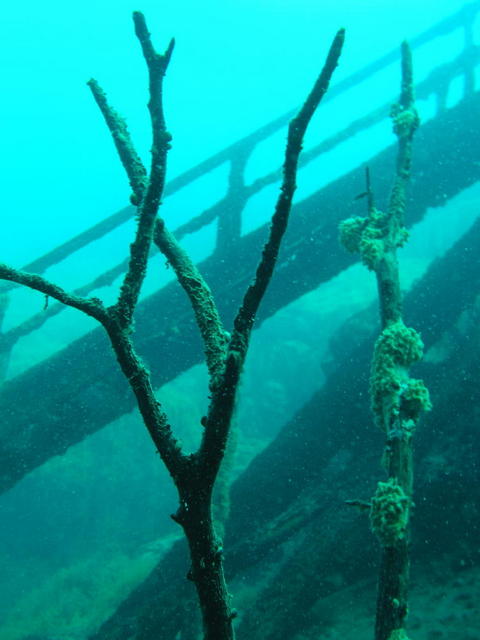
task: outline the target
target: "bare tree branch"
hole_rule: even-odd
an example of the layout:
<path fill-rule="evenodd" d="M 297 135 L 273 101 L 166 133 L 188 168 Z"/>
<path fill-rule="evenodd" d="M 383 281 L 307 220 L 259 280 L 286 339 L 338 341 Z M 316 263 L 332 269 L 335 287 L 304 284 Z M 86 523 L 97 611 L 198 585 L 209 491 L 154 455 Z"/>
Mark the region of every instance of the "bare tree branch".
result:
<path fill-rule="evenodd" d="M 132 204 L 138 205 L 141 201 L 147 182 L 147 172 L 141 160 L 134 147 L 126 122 L 108 103 L 107 96 L 95 79 L 91 79 L 87 83 L 91 90 L 95 100 L 100 110 L 103 115 L 108 128 L 111 134 L 121 161 L 126 170 L 130 183 L 133 192 L 132 197 Z"/>
<path fill-rule="evenodd" d="M 166 227 L 163 220 L 157 216 L 154 226 L 154 241 L 173 268 L 180 284 L 184 289 L 190 300 L 203 341 L 207 366 L 210 377 L 210 389 L 214 389 L 224 368 L 227 339 L 217 308 L 209 287 L 191 259 L 181 247 L 175 237 Z M 132 202 L 138 204 L 142 202 L 148 184 L 146 171 L 133 145 L 126 123 L 108 103 L 106 96 L 95 80 L 90 80 L 88 84 L 104 117 L 133 190 Z M 173 39 L 164 57 L 157 55 L 153 49 L 143 16 L 135 12 L 136 33 L 140 40 L 147 63 L 159 74 L 168 63 L 173 47 Z M 158 126 L 165 128 L 163 114 L 153 107 L 153 97 L 150 102 L 150 109 L 152 113 L 152 129 L 155 133 Z M 159 90 L 158 85 L 154 83 L 155 91 Z M 154 134 L 154 148 L 156 143 Z"/>
<path fill-rule="evenodd" d="M 203 340 L 207 367 L 209 372 L 210 388 L 212 392 L 217 388 L 224 370 L 227 345 L 229 337 L 225 331 L 216 305 L 210 289 L 202 275 L 188 255 L 182 248 L 174 236 L 164 225 L 162 220 L 158 219 L 155 226 L 154 239 L 157 246 L 166 257 L 174 270 L 177 278 L 190 300 L 195 316 L 196 322 Z"/>
<path fill-rule="evenodd" d="M 199 453 L 210 479 L 215 477 L 225 450 L 229 425 L 233 411 L 236 390 L 247 351 L 251 331 L 257 310 L 270 281 L 276 262 L 280 245 L 287 226 L 293 198 L 296 187 L 296 173 L 304 136 L 309 123 L 327 89 L 340 57 L 346 32 L 342 28 L 337 33 L 331 45 L 321 72 L 305 102 L 298 113 L 289 124 L 287 143 L 283 168 L 283 179 L 267 239 L 256 272 L 254 280 L 247 290 L 234 322 L 234 330 L 228 348 L 226 367 L 223 382 L 219 389 L 213 396 L 207 419 L 207 423 Z"/>
<path fill-rule="evenodd" d="M 407 185 L 410 175 L 413 135 L 419 124 L 414 98 L 411 52 L 407 43 L 402 43 L 402 75 L 400 101 L 392 107 L 393 128 L 398 140 L 396 171 L 387 211 L 383 212 L 375 208 L 369 180 L 367 176 L 368 217 L 349 218 L 340 224 L 341 239 L 347 250 L 359 252 L 365 265 L 376 274 L 382 330 L 375 344 L 370 382 L 370 391 L 375 422 L 385 433 L 386 442 L 382 465 L 387 469 L 387 481 L 378 483 L 376 492 L 371 501 L 370 517 L 371 527 L 381 543 L 381 564 L 378 584 L 375 640 L 390 640 L 394 638 L 406 638 L 404 627 L 408 608 L 410 515 L 412 505 L 413 475 L 412 439 L 421 414 L 431 408 L 428 391 L 422 381 L 410 377 L 410 367 L 422 357 L 423 344 L 417 331 L 404 325 L 397 250 L 407 241 L 408 233 L 404 226 Z"/>
<path fill-rule="evenodd" d="M 270 280 L 287 223 L 294 191 L 298 161 L 306 128 L 328 86 L 342 49 L 345 32 L 339 31 L 332 45 L 322 72 L 301 110 L 290 124 L 283 171 L 283 181 L 269 233 L 253 283 L 248 289 L 236 319 L 232 339 L 225 334 L 212 294 L 195 266 L 157 216 L 165 183 L 166 161 L 171 136 L 166 129 L 162 100 L 163 81 L 174 46 L 173 39 L 164 54 L 158 54 L 153 47 L 143 15 L 136 11 L 133 15 L 135 28 L 149 72 L 149 108 L 152 130 L 151 166 L 148 174 L 136 152 L 125 122 L 108 104 L 105 94 L 94 79 L 88 83 L 102 112 L 130 181 L 134 200 L 138 206 L 138 224 L 130 252 L 128 267 L 116 304 L 107 308 L 96 298 L 83 298 L 68 293 L 39 276 L 27 274 L 0 264 L 0 277 L 28 286 L 95 317 L 105 328 L 120 366 L 135 396 L 146 427 L 174 481 L 179 495 L 179 508 L 174 518 L 183 528 L 189 544 L 192 564 L 190 575 L 196 586 L 204 623 L 204 640 L 234 640 L 235 635 L 232 622 L 235 614 L 231 607 L 223 571 L 222 546 L 214 527 L 211 513 L 213 486 L 225 451 L 237 388 L 256 312 Z M 196 454 L 184 455 L 155 396 L 150 373 L 135 349 L 131 338 L 134 313 L 146 272 L 148 256 L 153 240 L 174 267 L 179 281 L 189 296 L 205 346 L 206 358 L 210 376 L 211 402 L 200 447 Z"/>
<path fill-rule="evenodd" d="M 166 172 L 166 157 L 170 144 L 171 136 L 166 129 L 162 103 L 163 91 L 163 81 L 173 49 L 173 39 L 164 55 L 156 53 L 151 42 L 143 15 L 139 12 L 134 12 L 133 16 L 136 34 L 141 44 L 149 73 L 150 99 L 148 104 L 152 126 L 151 168 L 144 194 L 138 206 L 138 224 L 135 238 L 130 247 L 130 257 L 128 270 L 122 283 L 118 300 L 115 306 L 119 321 L 125 329 L 131 325 L 134 311 L 146 273 L 149 252 L 153 238 L 153 231 L 162 193 L 164 188 Z"/>
<path fill-rule="evenodd" d="M 235 332 L 242 336 L 241 341 L 245 340 L 250 330 L 260 302 L 271 278 L 278 254 L 279 247 L 288 222 L 288 218 L 294 193 L 296 189 L 296 175 L 299 155 L 301 151 L 305 133 L 309 123 L 315 111 L 328 88 L 333 72 L 338 64 L 345 38 L 345 29 L 339 29 L 332 43 L 326 60 L 322 70 L 313 88 L 299 112 L 292 120 L 289 125 L 287 143 L 283 168 L 283 178 L 270 229 L 269 237 L 263 249 L 262 257 L 257 269 L 254 281 L 247 290 L 235 320 Z"/>
<path fill-rule="evenodd" d="M 24 272 L 13 268 L 5 264 L 0 263 L 0 278 L 14 282 L 40 292 L 55 299 L 59 302 L 79 310 L 94 318 L 103 324 L 107 317 L 107 311 L 100 299 L 96 298 L 86 298 L 74 295 L 69 293 L 59 286 L 52 283 L 41 276 Z"/>

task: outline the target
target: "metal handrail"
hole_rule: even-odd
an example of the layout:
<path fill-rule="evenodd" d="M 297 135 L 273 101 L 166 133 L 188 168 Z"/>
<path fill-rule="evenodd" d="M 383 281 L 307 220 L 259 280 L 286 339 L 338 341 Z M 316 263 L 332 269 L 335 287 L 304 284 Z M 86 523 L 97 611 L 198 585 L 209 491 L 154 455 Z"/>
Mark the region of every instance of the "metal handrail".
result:
<path fill-rule="evenodd" d="M 235 197 L 238 198 L 238 185 L 243 191 L 241 199 L 243 203 L 267 186 L 279 180 L 281 167 L 258 178 L 249 185 L 243 183 L 243 174 L 247 161 L 259 143 L 267 139 L 286 125 L 294 112 L 292 110 L 225 148 L 169 182 L 166 187 L 165 197 L 176 193 L 200 177 L 227 163 L 230 163 L 230 185 L 235 184 Z M 411 40 L 411 47 L 415 49 L 437 38 L 449 34 L 461 26 L 465 31 L 465 46 L 461 54 L 451 61 L 435 68 L 416 88 L 418 99 L 427 99 L 432 93 L 437 95 L 437 110 L 444 107 L 445 86 L 460 73 L 469 78 L 480 57 L 480 48 L 472 44 L 471 29 L 474 19 L 480 11 L 480 0 L 476 0 Z M 127 206 L 23 267 L 25 271 L 43 273 L 49 268 L 63 261 L 72 254 L 105 236 L 133 217 L 135 210 L 132 206 Z M 329 151 L 352 136 L 379 122 L 388 114 L 389 104 L 385 104 L 352 122 L 345 128 L 305 152 L 302 157 L 300 166 L 305 167 L 320 155 Z M 360 84 L 399 59 L 398 47 L 337 83 L 327 94 L 326 100 L 332 100 Z M 64 309 L 63 305 L 53 304 L 43 311 L 34 315 L 0 336 L 0 351 L 10 349 L 18 339 L 39 328 L 44 322 Z M 233 189 L 229 188 L 226 195 L 218 202 L 176 229 L 175 234 L 179 239 L 188 234 L 196 232 L 216 219 L 220 219 L 229 208 L 226 204 Z M 109 285 L 124 272 L 127 264 L 125 260 L 104 272 L 75 291 L 80 295 L 86 295 L 95 290 Z M 0 284 L 0 296 L 15 287 L 15 283 Z M 465 92 L 472 88 L 472 82 L 465 82 Z"/>

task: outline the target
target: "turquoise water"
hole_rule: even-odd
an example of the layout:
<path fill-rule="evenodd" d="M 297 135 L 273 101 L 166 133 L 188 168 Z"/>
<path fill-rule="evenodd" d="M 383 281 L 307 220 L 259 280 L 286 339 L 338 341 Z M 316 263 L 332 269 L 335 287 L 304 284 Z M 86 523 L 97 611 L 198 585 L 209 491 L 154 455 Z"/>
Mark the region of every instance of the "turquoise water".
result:
<path fill-rule="evenodd" d="M 141 156 L 148 162 L 149 137 L 145 67 L 132 28 L 131 9 L 143 10 L 157 48 L 162 51 L 174 35 L 176 45 L 165 84 L 165 112 L 173 142 L 168 161 L 167 183 L 269 122 L 297 107 L 308 92 L 338 26 L 347 28 L 346 46 L 331 88 L 394 50 L 403 38 L 414 39 L 463 6 L 458 1 L 394 1 L 321 3 L 309 1 L 178 2 L 173 8 L 150 2 L 134 7 L 123 1 L 69 7 L 63 3 L 9 5 L 1 11 L 0 44 L 3 210 L 0 261 L 21 267 L 128 204 L 130 189 L 102 119 L 85 83 L 92 76 L 99 80 L 116 109 L 124 115 Z M 107 426 L 34 469 L 0 497 L 0 566 L 0 639 L 5 640 L 88 640 L 180 537 L 168 514 L 175 510 L 175 493 L 136 414 L 124 412 Z M 238 493 L 256 468 L 255 457 L 267 447 L 323 385 L 354 344 L 357 328 L 372 327 L 376 294 L 373 275 L 347 261 L 313 284 L 284 280 L 285 303 L 267 299 L 264 324 L 254 333 L 235 418 L 237 447 L 231 478 L 240 477 Z M 321 105 L 305 140 L 306 154 L 353 126 L 352 133 L 299 170 L 296 202 L 302 202 L 350 172 L 355 178 L 338 200 L 335 217 L 363 190 L 363 165 L 395 142 L 385 109 L 398 95 L 399 65 L 394 58 L 368 78 Z M 433 546 L 442 540 L 437 566 L 423 546 L 416 554 L 425 559 L 416 584 L 417 607 L 413 614 L 419 640 L 441 638 L 442 623 L 455 640 L 462 614 L 467 630 L 461 640 L 474 638 L 476 619 L 467 617 L 476 582 L 475 545 L 470 540 L 478 526 L 478 492 L 460 493 L 465 505 L 462 514 L 470 529 L 450 556 L 443 531 L 435 539 L 419 515 L 421 534 Z M 405 292 L 471 228 L 478 215 L 480 194 L 476 176 L 461 181 L 449 171 L 435 188 L 439 195 L 416 222 L 400 263 Z M 281 640 L 370 638 L 374 585 L 362 574 L 345 576 L 336 565 L 326 579 L 331 600 L 318 598 L 304 618 L 291 616 Z M 11 381 L 90 332 L 96 324 L 69 309 L 19 341 L 12 350 L 6 378 Z M 163 378 L 159 396 L 186 450 L 194 450 L 199 438 L 198 421 L 207 409 L 206 371 L 196 363 L 174 379 Z M 314 530 L 307 521 L 279 544 L 278 565 L 264 548 L 265 561 L 232 578 L 232 592 L 239 597 L 240 621 L 252 639 L 255 627 L 246 613 L 265 594 L 281 607 L 285 593 L 271 596 L 277 569 L 287 566 L 297 546 L 312 544 Z M 132 221 L 52 267 L 46 275 L 67 288 L 78 287 L 125 258 L 133 229 Z M 229 166 L 221 163 L 211 172 L 165 198 L 162 213 L 172 230 L 213 206 L 229 192 Z M 459 26 L 413 49 L 415 76 L 419 88 L 434 70 L 458 56 L 466 44 L 479 45 L 480 18 L 466 32 Z M 284 125 L 260 142 L 248 158 L 242 177 L 247 187 L 279 168 L 286 134 Z M 471 300 L 465 310 L 459 309 L 449 328 L 429 346 L 432 366 L 452 356 L 452 345 L 474 334 L 476 306 Z M 245 203 L 240 224 L 242 239 L 268 221 L 279 186 L 275 175 Z M 453 112 L 465 98 L 462 72 L 454 72 L 442 96 L 420 89 L 418 107 L 425 126 L 437 117 L 439 104 Z M 436 491 L 438 475 L 463 475 L 449 460 L 450 448 L 434 448 L 434 437 L 423 445 L 420 485 Z M 43 309 L 44 299 L 39 293 L 13 291 L 3 327 L 6 331 Z M 214 251 L 217 223 L 215 219 L 199 231 L 186 236 L 183 242 L 196 261 L 205 260 Z M 423 612 L 432 605 L 423 594 L 440 588 L 439 573 L 448 576 L 444 607 L 455 611 L 450 622 L 438 611 L 434 626 L 422 627 Z M 412 173 L 419 192 L 431 187 L 439 142 L 434 137 L 430 148 L 416 148 L 420 171 Z M 173 280 L 172 270 L 156 255 L 145 285 L 144 297 Z M 283 487 L 266 496 L 262 510 L 273 513 L 304 474 L 300 466 Z M 325 464 L 335 481 L 348 476 L 351 452 L 345 444 Z M 462 134 L 450 154 L 461 161 L 475 136 Z M 265 533 L 300 517 L 290 503 Z M 304 255 L 303 243 L 279 266 L 279 279 Z M 478 476 L 478 452 L 467 447 L 462 453 L 470 462 L 468 478 Z M 366 605 L 352 613 L 348 629 L 335 613 L 352 603 Z M 307 514 L 313 500 L 307 485 L 297 508 Z M 172 328 L 170 358 L 176 360 L 175 341 L 182 341 L 181 326 Z M 455 379 L 472 379 L 473 370 L 456 362 Z M 113 301 L 118 282 L 97 292 L 106 302 Z M 389 182 L 392 166 L 380 167 L 372 180 Z M 234 268 L 222 295 L 237 296 Z M 73 359 L 62 374 L 59 390 L 80 363 Z M 339 252 L 333 233 L 322 260 Z M 477 401 L 469 396 L 453 406 L 462 425 L 461 406 Z M 239 531 L 257 520 L 246 508 Z M 323 221 L 321 201 L 310 233 Z M 352 424 L 352 432 L 370 428 L 368 416 L 361 425 Z M 478 66 L 472 65 L 473 88 L 478 91 Z M 378 111 L 378 117 L 355 128 L 355 123 Z M 305 271 L 318 269 L 321 261 L 306 264 Z M 362 579 L 370 598 L 362 603 Z M 71 396 L 82 406 L 81 388 Z M 245 507 L 232 503 L 234 518 Z M 365 545 L 372 543 L 365 523 Z M 360 199 L 357 214 L 365 213 Z"/>

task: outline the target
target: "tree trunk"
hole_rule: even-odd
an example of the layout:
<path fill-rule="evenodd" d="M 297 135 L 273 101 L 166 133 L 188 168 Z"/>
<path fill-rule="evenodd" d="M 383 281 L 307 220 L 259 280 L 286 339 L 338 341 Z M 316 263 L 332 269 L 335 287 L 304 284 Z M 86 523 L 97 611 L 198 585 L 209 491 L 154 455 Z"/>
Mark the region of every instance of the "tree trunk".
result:
<path fill-rule="evenodd" d="M 191 561 L 191 568 L 187 577 L 194 582 L 198 596 L 203 622 L 204 640 L 234 640 L 235 636 L 233 625 L 235 615 L 230 606 L 230 599 L 225 580 L 223 566 L 223 547 L 221 539 L 216 535 L 211 512 L 211 491 L 200 491 L 194 487 L 189 491 L 181 491 L 181 506 L 173 518 L 182 526 L 189 545 Z"/>

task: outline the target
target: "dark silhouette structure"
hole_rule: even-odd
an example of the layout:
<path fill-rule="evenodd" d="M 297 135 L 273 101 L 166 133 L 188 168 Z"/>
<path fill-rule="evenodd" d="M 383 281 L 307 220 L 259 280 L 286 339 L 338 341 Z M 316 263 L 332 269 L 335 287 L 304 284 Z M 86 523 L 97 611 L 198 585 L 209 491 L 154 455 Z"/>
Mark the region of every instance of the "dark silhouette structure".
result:
<path fill-rule="evenodd" d="M 266 585 L 255 607 L 240 619 L 239 633 L 251 639 L 290 638 L 301 622 L 295 607 L 301 602 L 304 609 L 303 623 L 317 600 L 332 592 L 320 574 L 347 566 L 348 578 L 365 577 L 365 565 L 376 555 L 355 532 L 366 528 L 351 511 L 338 513 L 338 497 L 370 496 L 372 487 L 364 469 L 379 453 L 374 435 L 360 443 L 351 436 L 351 426 L 370 422 L 365 396 L 373 336 L 366 334 L 360 346 L 345 354 L 323 388 L 268 449 L 251 465 L 233 488 L 231 516 L 226 541 L 231 550 L 226 577 L 235 583 L 241 572 L 255 566 L 271 547 L 293 540 L 297 554 L 280 563 L 277 576 Z M 132 408 L 134 399 L 125 393 L 125 382 L 108 353 L 110 346 L 99 328 L 2 386 L 0 397 L 2 416 L 0 454 L 0 487 L 5 491 L 31 470 Z M 411 42 L 413 50 L 455 31 L 463 29 L 465 46 L 459 55 L 434 69 L 415 87 L 419 102 L 435 98 L 436 112 L 416 133 L 413 177 L 406 214 L 407 227 L 421 218 L 428 208 L 441 205 L 480 179 L 480 149 L 477 143 L 480 98 L 474 87 L 474 73 L 479 61 L 479 48 L 473 44 L 472 22 L 480 11 L 480 3 L 475 2 Z M 287 114 L 165 185 L 166 198 L 209 172 L 227 164 L 229 179 L 225 197 L 175 231 L 179 239 L 217 222 L 216 246 L 200 266 L 218 302 L 220 316 L 230 325 L 266 234 L 266 227 L 242 235 L 242 213 L 247 202 L 266 186 L 280 182 L 280 168 L 246 184 L 245 167 L 255 148 L 286 124 L 292 114 Z M 337 245 L 338 221 L 360 211 L 354 196 L 363 190 L 363 173 L 356 168 L 296 204 L 278 261 L 278 270 L 258 314 L 259 322 L 296 298 L 335 276 L 354 260 Z M 426 345 L 439 340 L 465 308 L 472 314 L 478 277 L 478 231 L 476 227 L 408 294 L 405 305 L 408 322 L 420 330 Z M 98 632 L 98 640 L 126 639 L 133 624 L 142 640 L 173 639 L 180 630 L 188 638 L 196 622 L 184 618 L 185 603 L 192 594 L 179 569 L 185 563 L 185 550 L 176 545 L 149 579 Z M 153 370 L 153 387 L 160 386 L 202 359 L 202 348 L 187 300 L 177 284 L 169 284 L 139 304 L 135 316 L 138 354 L 147 354 Z M 448 430 L 455 406 L 465 408 L 455 438 L 458 452 L 467 460 L 470 441 L 467 428 L 478 392 L 472 383 L 451 386 L 445 395 L 442 367 L 427 362 L 419 365 L 420 375 L 428 380 L 435 408 L 444 413 L 435 425 L 452 445 L 453 437 Z M 132 206 L 121 211 L 24 268 L 38 274 L 100 238 L 134 215 Z M 384 106 L 359 118 L 345 129 L 305 151 L 299 171 L 352 136 L 381 121 L 388 113 L 390 100 Z M 390 187 L 395 151 L 393 146 L 368 159 L 378 201 L 387 198 Z M 51 302 L 46 310 L 0 336 L 4 369 L 13 344 L 63 309 Z M 327 97 L 331 100 L 398 60 L 397 50 L 334 87 Z M 338 450 L 346 449 L 360 460 L 343 481 L 334 476 L 328 464 Z M 127 264 L 121 264 L 81 288 L 77 295 L 88 295 L 124 274 Z M 448 368 L 473 365 L 476 351 L 460 341 L 462 349 L 449 355 Z M 441 483 L 427 483 L 425 468 L 420 461 L 417 490 L 433 502 L 441 491 Z M 463 96 L 452 108 L 447 101 L 449 87 L 457 77 L 463 80 Z M 325 545 L 313 562 L 304 544 L 321 537 Z M 287 602 L 270 629 L 264 622 L 277 601 Z M 160 614 L 151 608 L 152 593 L 161 593 Z M 317 416 L 322 415 L 322 447 L 318 444 Z M 338 550 L 338 536 L 348 541 L 348 551 Z M 475 483 L 475 464 L 463 471 Z M 433 522 L 439 517 L 432 508 L 424 518 Z M 74 361 L 78 364 L 64 377 L 65 364 Z M 420 435 L 419 456 L 429 448 Z M 70 430 L 59 429 L 69 417 Z M 350 397 L 354 408 L 345 405 L 345 397 Z M 295 540 L 301 528 L 304 542 Z M 358 389 L 358 396 L 351 397 L 351 388 Z M 265 498 L 274 494 L 279 498 L 272 502 Z M 457 494 L 465 496 L 467 483 Z M 306 568 L 301 577 L 297 567 Z M 8 285 L 1 294 L 8 297 Z"/>
<path fill-rule="evenodd" d="M 165 182 L 167 158 L 171 137 L 166 127 L 163 109 L 163 82 L 174 47 L 173 39 L 164 54 L 157 53 L 153 46 L 143 13 L 133 12 L 135 33 L 140 43 L 149 74 L 149 109 L 152 132 L 151 165 L 147 171 L 133 145 L 125 121 L 108 103 L 106 95 L 93 78 L 88 84 L 108 126 L 132 190 L 131 200 L 136 208 L 136 232 L 131 244 L 126 271 L 115 303 L 107 306 L 97 297 L 72 294 L 41 276 L 0 264 L 0 278 L 34 289 L 97 320 L 108 337 L 120 369 L 130 387 L 147 430 L 177 489 L 179 506 L 172 518 L 181 526 L 188 541 L 191 563 L 188 577 L 195 585 L 202 615 L 205 640 L 233 640 L 235 636 L 233 625 L 235 614 L 231 607 L 223 570 L 223 545 L 213 522 L 212 506 L 213 490 L 226 449 L 237 391 L 257 311 L 273 274 L 281 242 L 286 230 L 296 185 L 298 161 L 306 131 L 311 119 L 327 90 L 341 53 L 344 40 L 344 29 L 338 32 L 332 43 L 323 68 L 304 104 L 289 125 L 280 189 L 267 238 L 252 281 L 247 288 L 234 320 L 231 334 L 225 330 L 212 294 L 203 277 L 159 215 Z M 207 413 L 201 420 L 203 434 L 197 451 L 189 454 L 183 451 L 155 394 L 150 372 L 137 351 L 133 340 L 135 311 L 146 275 L 151 247 L 154 243 L 167 259 L 189 300 L 203 342 L 209 378 L 209 404 Z"/>

